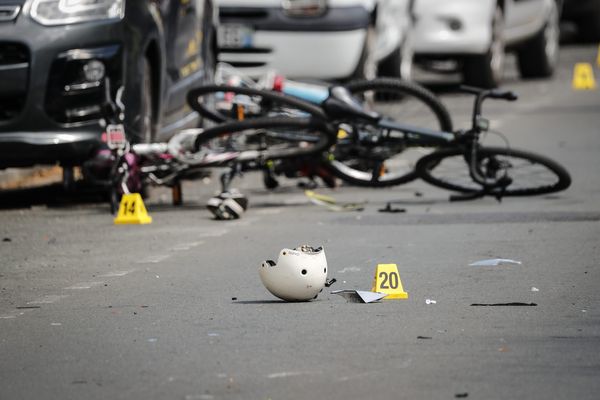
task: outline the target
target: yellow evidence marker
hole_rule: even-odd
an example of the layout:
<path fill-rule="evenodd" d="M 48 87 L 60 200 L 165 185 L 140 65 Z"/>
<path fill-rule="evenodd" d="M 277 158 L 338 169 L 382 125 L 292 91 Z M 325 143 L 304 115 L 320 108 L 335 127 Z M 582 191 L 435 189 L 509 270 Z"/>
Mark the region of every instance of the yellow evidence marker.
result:
<path fill-rule="evenodd" d="M 574 68 L 574 72 L 573 77 L 572 86 L 574 90 L 592 90 L 596 88 L 596 83 L 594 77 L 593 69 L 591 64 L 587 63 L 577 63 Z"/>
<path fill-rule="evenodd" d="M 114 224 L 148 224 L 152 222 L 152 217 L 149 216 L 146 209 L 141 196 L 139 193 L 134 193 L 130 194 L 124 194 L 121 200 L 119 210 L 117 216 L 114 220 Z"/>
<path fill-rule="evenodd" d="M 376 268 L 372 291 L 387 294 L 384 300 L 393 299 L 408 299 L 408 293 L 404 291 L 396 263 L 395 264 L 378 264 Z"/>

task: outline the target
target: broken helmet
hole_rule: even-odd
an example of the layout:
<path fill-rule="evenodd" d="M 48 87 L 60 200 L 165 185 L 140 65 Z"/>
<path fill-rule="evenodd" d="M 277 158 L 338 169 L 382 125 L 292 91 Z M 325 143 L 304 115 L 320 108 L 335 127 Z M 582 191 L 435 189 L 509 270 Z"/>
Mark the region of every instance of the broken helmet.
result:
<path fill-rule="evenodd" d="M 260 277 L 265 287 L 274 295 L 286 301 L 309 301 L 316 298 L 326 285 L 327 273 L 327 263 L 323 247 L 315 248 L 305 245 L 292 249 L 283 249 L 279 254 L 277 262 L 270 260 L 264 261 L 259 268 Z"/>

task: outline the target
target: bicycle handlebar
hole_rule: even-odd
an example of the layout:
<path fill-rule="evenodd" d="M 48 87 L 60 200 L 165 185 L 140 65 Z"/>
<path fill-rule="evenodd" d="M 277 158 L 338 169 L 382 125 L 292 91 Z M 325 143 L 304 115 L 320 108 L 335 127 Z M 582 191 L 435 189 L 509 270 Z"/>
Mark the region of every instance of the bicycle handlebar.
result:
<path fill-rule="evenodd" d="M 514 101 L 518 99 L 517 94 L 512 91 L 499 89 L 483 89 L 464 85 L 460 85 L 460 90 L 466 93 L 474 94 L 481 100 L 488 98 L 497 99 L 501 99 L 509 101 Z"/>
<path fill-rule="evenodd" d="M 477 131 L 477 125 L 478 119 L 481 115 L 481 110 L 483 101 L 487 98 L 507 100 L 508 101 L 514 101 L 518 99 L 518 96 L 514 92 L 506 90 L 496 89 L 482 89 L 474 87 L 461 85 L 460 90 L 466 93 L 474 94 L 476 96 L 474 103 L 472 121 L 472 129 Z"/>

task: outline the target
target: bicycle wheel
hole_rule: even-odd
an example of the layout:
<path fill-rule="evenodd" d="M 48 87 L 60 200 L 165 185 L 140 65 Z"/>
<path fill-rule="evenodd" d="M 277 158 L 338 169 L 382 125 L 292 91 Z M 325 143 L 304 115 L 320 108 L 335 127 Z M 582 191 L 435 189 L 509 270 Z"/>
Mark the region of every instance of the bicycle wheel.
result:
<path fill-rule="evenodd" d="M 404 141 L 395 141 L 377 140 L 384 136 L 385 130 L 376 125 L 361 121 L 347 121 L 339 132 L 338 142 L 330 156 L 329 166 L 333 173 L 346 182 L 357 186 L 376 187 L 392 186 L 408 182 L 416 178 L 415 165 L 418 159 L 433 149 L 425 147 L 412 147 Z M 372 80 L 353 81 L 345 87 L 361 102 L 367 110 L 374 111 L 390 119 L 411 125 L 439 131 L 452 132 L 453 126 L 449 112 L 433 93 L 418 84 L 390 78 L 380 78 Z"/>
<path fill-rule="evenodd" d="M 546 194 L 567 189 L 571 183 L 571 178 L 566 169 L 554 161 L 546 157 L 525 151 L 507 148 L 481 147 L 478 151 L 478 158 L 477 162 L 479 171 L 485 178 L 498 179 L 506 174 L 512 181 L 505 189 L 497 188 L 488 194 L 505 196 L 524 196 Z M 422 158 L 417 164 L 417 174 L 428 183 L 446 189 L 464 193 L 471 193 L 481 191 L 482 186 L 472 180 L 464 155 L 464 150 L 460 148 L 450 148 L 437 151 Z"/>
<path fill-rule="evenodd" d="M 327 118 L 323 110 L 318 106 L 297 98 L 272 91 L 244 87 L 213 85 L 207 85 L 190 90 L 187 96 L 188 103 L 190 107 L 209 120 L 220 123 L 250 118 L 270 116 L 312 116 L 326 120 Z"/>
<path fill-rule="evenodd" d="M 238 160 L 263 162 L 273 160 L 309 156 L 324 153 L 335 141 L 335 131 L 321 120 L 312 118 L 276 117 L 264 117 L 226 123 L 205 130 L 196 137 L 195 144 L 196 151 L 221 152 L 236 152 L 240 153 Z"/>

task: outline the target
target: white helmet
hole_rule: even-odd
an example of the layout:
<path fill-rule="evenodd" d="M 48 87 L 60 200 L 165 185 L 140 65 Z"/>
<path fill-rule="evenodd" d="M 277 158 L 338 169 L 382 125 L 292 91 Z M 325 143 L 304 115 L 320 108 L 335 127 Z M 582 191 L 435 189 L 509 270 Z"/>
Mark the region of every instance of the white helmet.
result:
<path fill-rule="evenodd" d="M 307 245 L 303 245 L 295 249 L 283 249 L 279 254 L 277 263 L 271 260 L 268 260 L 262 263 L 259 271 L 262 282 L 267 289 L 274 295 L 286 301 L 309 301 L 317 297 L 318 295 L 326 285 L 327 269 L 327 262 L 323 248 L 321 247 L 315 249 Z"/>

